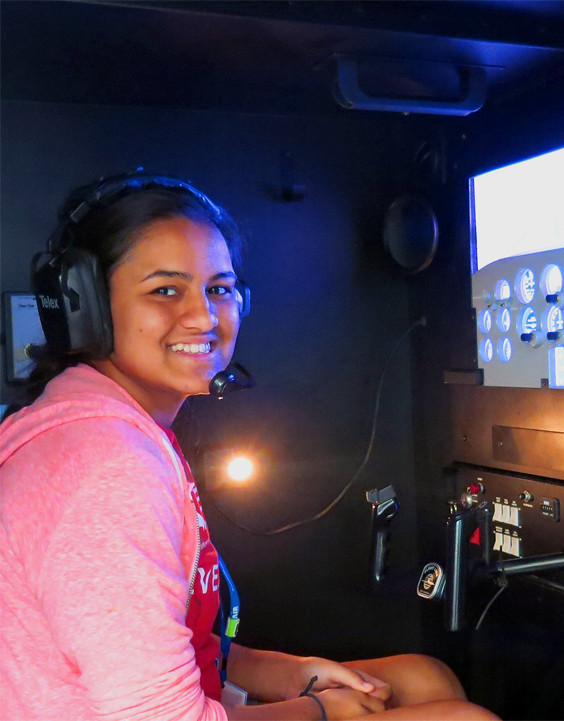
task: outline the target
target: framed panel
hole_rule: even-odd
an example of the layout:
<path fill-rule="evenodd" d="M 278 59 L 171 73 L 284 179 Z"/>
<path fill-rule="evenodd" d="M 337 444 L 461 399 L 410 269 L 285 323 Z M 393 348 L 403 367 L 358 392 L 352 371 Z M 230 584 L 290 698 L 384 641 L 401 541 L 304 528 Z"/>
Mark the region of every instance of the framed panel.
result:
<path fill-rule="evenodd" d="M 43 344 L 45 340 L 40 321 L 35 297 L 32 293 L 14 292 L 3 293 L 3 300 L 6 335 L 6 377 L 8 382 L 16 382 L 24 380 L 30 374 L 33 364 L 29 356 L 29 346 L 35 344 Z"/>

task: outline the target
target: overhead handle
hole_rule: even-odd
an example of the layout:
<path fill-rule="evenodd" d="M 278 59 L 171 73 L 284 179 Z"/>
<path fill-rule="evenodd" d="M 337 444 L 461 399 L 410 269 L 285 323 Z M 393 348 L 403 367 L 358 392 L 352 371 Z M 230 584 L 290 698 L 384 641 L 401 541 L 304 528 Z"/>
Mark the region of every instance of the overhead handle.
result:
<path fill-rule="evenodd" d="M 416 98 L 395 98 L 367 95 L 360 87 L 358 76 L 358 61 L 350 58 L 336 58 L 334 64 L 335 74 L 333 86 L 333 93 L 336 100 L 343 108 L 375 111 L 464 116 L 479 110 L 484 104 L 486 97 L 486 71 L 480 67 L 456 67 L 464 97 L 455 100 Z"/>

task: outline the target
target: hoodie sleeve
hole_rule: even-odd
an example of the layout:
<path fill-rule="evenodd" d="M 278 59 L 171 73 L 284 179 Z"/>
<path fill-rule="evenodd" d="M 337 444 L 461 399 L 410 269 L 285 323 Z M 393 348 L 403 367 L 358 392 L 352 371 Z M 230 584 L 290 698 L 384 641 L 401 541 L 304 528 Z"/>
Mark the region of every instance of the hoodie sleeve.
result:
<path fill-rule="evenodd" d="M 59 448 L 55 486 L 64 507 L 48 543 L 38 578 L 38 597 L 58 647 L 79 673 L 79 682 L 86 691 L 94 717 L 106 720 L 223 721 L 228 717 L 220 703 L 205 697 L 199 682 L 200 675 L 191 643 L 191 631 L 184 625 L 189 582 L 182 560 L 183 543 L 193 567 L 197 545 L 197 530 L 187 497 L 164 451 L 146 434 L 122 420 L 78 420 L 44 433 L 43 448 Z"/>

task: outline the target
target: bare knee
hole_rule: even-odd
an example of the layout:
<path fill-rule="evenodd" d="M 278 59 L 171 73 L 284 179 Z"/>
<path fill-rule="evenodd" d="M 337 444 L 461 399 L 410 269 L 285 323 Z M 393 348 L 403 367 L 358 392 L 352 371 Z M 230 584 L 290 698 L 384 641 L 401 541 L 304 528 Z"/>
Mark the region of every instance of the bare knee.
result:
<path fill-rule="evenodd" d="M 381 721 L 500 721 L 499 717 L 483 708 L 469 702 L 460 700 L 447 700 L 420 704 L 414 706 L 391 709 L 383 713 Z"/>
<path fill-rule="evenodd" d="M 455 675 L 448 666 L 441 661 L 432 657 L 420 654 L 404 654 L 394 656 L 344 663 L 354 669 L 361 670 L 389 684 L 393 690 L 392 707 L 395 708 L 425 703 L 455 700 L 466 701 L 466 696 L 460 683 Z"/>
<path fill-rule="evenodd" d="M 392 706 L 401 707 L 424 703 L 456 700 L 465 701 L 466 696 L 462 687 L 456 676 L 446 664 L 435 658 L 420 654 L 404 654 L 378 660 L 385 675 L 379 674 L 379 669 L 375 669 L 375 676 L 390 683 L 393 690 L 393 697 Z"/>
<path fill-rule="evenodd" d="M 466 700 L 466 695 L 459 680 L 450 668 L 443 662 L 433 657 L 420 654 L 407 654 L 403 657 L 414 677 L 418 677 L 419 685 L 426 688 L 425 694 L 431 700 Z"/>
<path fill-rule="evenodd" d="M 398 721 L 500 721 L 498 716 L 481 707 L 467 701 L 466 696 L 458 679 L 448 666 L 440 660 L 421 654 L 405 654 L 387 657 L 344 663 L 351 668 L 363 671 L 388 683 L 393 691 L 392 700 L 382 718 Z"/>
<path fill-rule="evenodd" d="M 440 717 L 450 721 L 500 721 L 499 717 L 486 709 L 470 702 L 457 700 L 443 703 L 445 715 Z"/>

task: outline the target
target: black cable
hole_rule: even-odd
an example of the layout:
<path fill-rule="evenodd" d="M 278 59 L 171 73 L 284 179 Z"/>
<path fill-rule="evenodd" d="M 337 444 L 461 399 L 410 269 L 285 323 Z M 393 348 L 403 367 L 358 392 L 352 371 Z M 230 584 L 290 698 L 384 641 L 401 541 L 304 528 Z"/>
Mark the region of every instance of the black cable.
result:
<path fill-rule="evenodd" d="M 499 562 L 501 566 L 501 571 L 500 576 L 496 578 L 496 582 L 500 587 L 486 605 L 476 624 L 475 628 L 476 632 L 480 627 L 485 617 L 495 601 L 508 586 L 508 580 L 504 570 L 502 554 L 500 550 L 499 558 Z"/>
<path fill-rule="evenodd" d="M 338 495 L 324 508 L 316 514 L 307 518 L 287 524 L 281 527 L 267 531 L 260 531 L 249 527 L 235 520 L 224 511 L 215 499 L 213 501 L 216 508 L 226 519 L 239 528 L 254 535 L 265 536 L 276 535 L 313 522 L 325 516 L 338 504 L 358 479 L 370 459 L 374 447 L 383 383 L 387 369 L 398 348 L 417 326 L 426 326 L 427 322 L 426 316 L 422 316 L 405 331 L 397 341 L 388 355 L 381 372 L 376 394 L 370 437 L 364 458 L 356 472 Z"/>
<path fill-rule="evenodd" d="M 495 601 L 508 586 L 507 582 L 499 588 L 494 595 L 487 604 L 478 621 L 476 624 L 475 628 L 476 632 L 480 627 L 486 615 Z"/>

